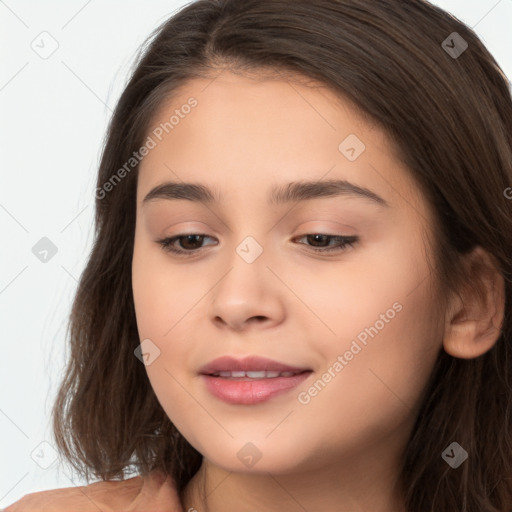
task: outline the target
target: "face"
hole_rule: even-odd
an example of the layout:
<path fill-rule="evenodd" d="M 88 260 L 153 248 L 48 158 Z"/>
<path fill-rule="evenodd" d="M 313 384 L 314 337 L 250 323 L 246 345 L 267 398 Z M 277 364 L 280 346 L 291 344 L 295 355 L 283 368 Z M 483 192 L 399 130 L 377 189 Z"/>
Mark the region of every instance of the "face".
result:
<path fill-rule="evenodd" d="M 165 412 L 184 436 L 211 463 L 231 471 L 284 473 L 398 452 L 409 435 L 424 388 L 442 344 L 442 333 L 434 313 L 435 302 L 425 237 L 432 224 L 431 211 L 381 129 L 369 124 L 345 101 L 326 88 L 304 83 L 242 77 L 224 71 L 216 80 L 190 80 L 155 116 L 147 140 L 149 149 L 139 168 L 133 273 L 133 290 L 137 322 L 148 377 Z M 157 188 L 171 182 L 196 184 L 210 189 L 210 200 L 175 187 Z M 204 368 L 223 355 L 234 359 L 232 367 L 224 360 Z M 248 356 L 266 358 L 274 363 L 255 360 L 249 366 Z M 302 191 L 298 196 L 286 197 L 285 191 Z M 319 182 L 318 186 L 296 187 L 308 182 Z M 235 373 L 245 371 L 278 373 Z"/>

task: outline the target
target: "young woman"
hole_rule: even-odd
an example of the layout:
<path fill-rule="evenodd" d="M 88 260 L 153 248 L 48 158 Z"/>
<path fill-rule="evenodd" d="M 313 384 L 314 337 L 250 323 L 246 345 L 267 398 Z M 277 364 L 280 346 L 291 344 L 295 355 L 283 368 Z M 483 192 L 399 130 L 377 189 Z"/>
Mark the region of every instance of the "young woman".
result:
<path fill-rule="evenodd" d="M 95 243 L 75 298 L 70 327 L 71 357 L 54 409 L 55 442 L 68 460 L 93 484 L 30 494 L 5 510 L 12 512 L 35 510 L 169 511 L 490 512 L 512 511 L 512 332 L 512 100 L 506 76 L 473 31 L 453 17 L 425 1 L 367 0 L 201 0 L 188 5 L 164 24 L 152 38 L 119 101 L 110 126 L 97 181 Z M 128 469 L 136 469 L 138 476 L 126 479 Z"/>

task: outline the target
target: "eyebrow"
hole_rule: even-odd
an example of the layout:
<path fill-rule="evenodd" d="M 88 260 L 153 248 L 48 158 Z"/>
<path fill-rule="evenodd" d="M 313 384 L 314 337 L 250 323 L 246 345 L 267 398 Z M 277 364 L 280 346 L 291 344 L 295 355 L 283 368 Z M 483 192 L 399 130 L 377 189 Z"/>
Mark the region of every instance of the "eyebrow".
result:
<path fill-rule="evenodd" d="M 285 203 L 340 196 L 368 199 L 381 206 L 390 207 L 389 203 L 384 199 L 369 189 L 355 185 L 345 180 L 324 180 L 320 181 L 307 181 L 293 182 L 278 186 L 272 190 L 268 198 L 268 204 L 274 206 Z M 156 199 L 175 200 L 181 199 L 209 204 L 221 202 L 221 196 L 217 190 L 213 190 L 202 184 L 181 182 L 166 182 L 155 187 L 146 195 L 142 202 L 143 205 Z"/>

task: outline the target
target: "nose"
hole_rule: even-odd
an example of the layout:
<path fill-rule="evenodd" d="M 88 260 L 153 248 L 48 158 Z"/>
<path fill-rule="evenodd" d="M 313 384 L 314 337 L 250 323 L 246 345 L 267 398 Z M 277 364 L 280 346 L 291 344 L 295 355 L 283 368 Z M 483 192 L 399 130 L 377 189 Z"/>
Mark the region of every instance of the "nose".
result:
<path fill-rule="evenodd" d="M 276 275 L 276 269 L 270 268 L 264 250 L 261 255 L 253 261 L 236 252 L 229 262 L 231 264 L 229 268 L 213 287 L 210 316 L 218 328 L 242 331 L 252 328 L 266 329 L 280 324 L 285 316 L 285 303 L 287 296 L 286 288 Z"/>

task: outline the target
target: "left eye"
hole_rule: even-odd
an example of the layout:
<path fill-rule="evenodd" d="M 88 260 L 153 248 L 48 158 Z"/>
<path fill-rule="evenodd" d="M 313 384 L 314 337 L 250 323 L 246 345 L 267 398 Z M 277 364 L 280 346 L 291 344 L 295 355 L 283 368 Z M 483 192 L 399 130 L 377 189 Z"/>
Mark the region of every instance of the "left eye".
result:
<path fill-rule="evenodd" d="M 319 243 L 321 244 L 326 241 L 333 240 L 337 243 L 334 245 L 327 243 L 327 245 L 315 246 L 311 246 L 311 250 L 318 252 L 338 252 L 343 250 L 347 247 L 354 246 L 358 240 L 357 236 L 330 235 L 328 235 L 330 234 L 308 234 L 298 238 L 299 240 L 305 238 L 315 243 Z"/>
<path fill-rule="evenodd" d="M 331 252 L 338 252 L 343 250 L 347 247 L 353 246 L 358 242 L 359 238 L 355 236 L 332 235 L 326 234 L 307 234 L 293 240 L 300 240 L 306 238 L 309 243 L 320 244 L 320 246 L 311 245 L 310 247 L 313 252 L 318 252 L 322 253 Z M 201 244 L 205 238 L 211 238 L 206 235 L 200 234 L 186 234 L 165 238 L 157 241 L 165 251 L 180 255 L 188 256 L 202 249 Z M 175 242 L 179 242 L 180 248 L 176 247 Z M 334 241 L 334 245 L 329 242 Z"/>

